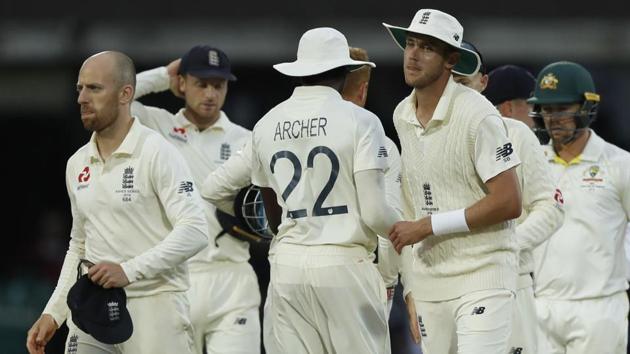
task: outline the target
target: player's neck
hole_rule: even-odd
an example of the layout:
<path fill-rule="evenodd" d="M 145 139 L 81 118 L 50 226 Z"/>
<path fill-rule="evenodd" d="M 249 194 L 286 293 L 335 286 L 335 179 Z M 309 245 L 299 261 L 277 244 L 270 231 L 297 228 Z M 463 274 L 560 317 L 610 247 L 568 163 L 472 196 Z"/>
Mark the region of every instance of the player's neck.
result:
<path fill-rule="evenodd" d="M 588 141 L 591 134 L 589 129 L 587 129 L 582 131 L 576 139 L 571 142 L 567 144 L 553 144 L 556 154 L 563 160 L 567 162 L 571 161 L 582 153 Z"/>
<path fill-rule="evenodd" d="M 219 119 L 221 115 L 220 111 L 213 117 L 209 119 L 202 118 L 198 115 L 191 109 L 186 108 L 183 113 L 187 120 L 197 127 L 200 132 L 214 125 Z"/>
<path fill-rule="evenodd" d="M 101 157 L 105 162 L 112 154 L 122 143 L 130 130 L 134 120 L 129 114 L 122 114 L 111 124 L 106 128 L 96 133 L 96 141 L 98 150 Z"/>
<path fill-rule="evenodd" d="M 431 119 L 439 101 L 442 96 L 446 86 L 450 77 L 450 73 L 449 75 L 444 75 L 428 85 L 420 88 L 416 87 L 415 88 L 416 117 L 420 124 L 425 128 Z"/>

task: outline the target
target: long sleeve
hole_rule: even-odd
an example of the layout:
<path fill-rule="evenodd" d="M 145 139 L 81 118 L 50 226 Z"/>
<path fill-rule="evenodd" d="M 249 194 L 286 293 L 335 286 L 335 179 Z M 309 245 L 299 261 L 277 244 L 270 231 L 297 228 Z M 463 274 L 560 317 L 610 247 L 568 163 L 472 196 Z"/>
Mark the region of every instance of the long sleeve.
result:
<path fill-rule="evenodd" d="M 208 245 L 208 227 L 203 210 L 202 201 L 182 156 L 176 151 L 174 146 L 164 142 L 162 147 L 155 155 L 151 165 L 151 175 L 156 193 L 162 204 L 165 215 L 173 227 L 170 233 L 155 246 L 128 261 L 121 264 L 128 278 L 131 282 L 142 279 L 151 278 L 185 261 Z"/>
<path fill-rule="evenodd" d="M 252 157 L 251 140 L 248 140 L 244 147 L 235 154 L 230 157 L 231 158 L 209 175 L 204 181 L 201 188 L 201 196 L 223 211 L 233 214 L 233 202 L 235 197 L 241 189 L 246 187 L 251 184 L 252 164 Z"/>
<path fill-rule="evenodd" d="M 142 72 L 136 75 L 136 90 L 134 100 L 131 106 L 131 112 L 134 117 L 138 118 L 143 125 L 164 134 L 164 129 L 172 129 L 173 114 L 164 109 L 144 105 L 136 99 L 151 93 L 156 93 L 164 91 L 169 88 L 169 78 L 165 67 L 158 68 Z M 166 126 L 160 126 L 166 124 Z"/>
<path fill-rule="evenodd" d="M 516 227 L 516 236 L 518 250 L 531 250 L 545 241 L 561 226 L 564 216 L 562 203 L 555 200 L 555 196 L 561 191 L 557 191 L 548 168 L 548 162 L 535 135 L 528 130 L 521 134 L 523 141 L 519 154 L 523 162 L 521 166 L 523 178 L 523 206 L 527 217 Z"/>
<path fill-rule="evenodd" d="M 166 67 L 160 67 L 142 72 L 136 75 L 136 90 L 134 99 L 138 99 L 150 93 L 158 93 L 169 89 L 170 79 Z"/>
<path fill-rule="evenodd" d="M 76 281 L 78 262 L 85 256 L 85 240 L 86 236 L 84 231 L 83 220 L 77 209 L 74 194 L 68 182 L 69 175 L 67 167 L 66 174 L 66 183 L 71 206 L 72 222 L 69 245 L 56 287 L 47 304 L 43 312 L 50 315 L 54 318 L 58 325 L 61 325 L 67 318 L 69 311 L 66 300 L 68 291 Z"/>
<path fill-rule="evenodd" d="M 400 216 L 402 215 L 401 186 L 401 162 L 400 155 L 396 146 L 390 139 L 386 139 L 388 154 L 388 159 L 389 167 L 385 174 L 385 180 L 386 198 L 387 204 L 393 208 Z M 378 238 L 378 262 L 377 267 L 387 287 L 396 286 L 398 279 L 398 274 L 400 270 L 400 255 L 396 252 L 387 235 L 380 235 Z"/>

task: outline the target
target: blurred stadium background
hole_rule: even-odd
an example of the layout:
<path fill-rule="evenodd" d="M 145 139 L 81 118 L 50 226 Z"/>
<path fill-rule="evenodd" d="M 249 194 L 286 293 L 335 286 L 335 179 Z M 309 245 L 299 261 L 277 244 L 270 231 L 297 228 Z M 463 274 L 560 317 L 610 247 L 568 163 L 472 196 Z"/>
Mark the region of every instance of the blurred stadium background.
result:
<path fill-rule="evenodd" d="M 630 151 L 630 119 L 623 104 L 630 95 L 630 14 L 620 3 L 606 0 L 584 6 L 570 0 L 509 3 L 497 0 L 463 3 L 392 1 L 368 2 L 334 0 L 277 2 L 245 0 L 224 2 L 161 1 L 135 0 L 37 2 L 33 1 L 0 0 L 0 122 L 5 130 L 2 138 L 5 161 L 2 176 L 6 199 L 0 256 L 0 353 L 23 353 L 26 331 L 39 315 L 54 287 L 67 245 L 71 220 L 64 179 L 65 164 L 68 157 L 89 139 L 80 122 L 75 90 L 76 76 L 81 63 L 87 56 L 102 50 L 115 49 L 129 54 L 135 61 L 139 71 L 166 64 L 197 44 L 209 44 L 223 49 L 230 57 L 238 81 L 230 85 L 225 111 L 234 121 L 249 128 L 270 108 L 290 95 L 294 83 L 272 69 L 271 64 L 294 59 L 299 38 L 306 29 L 321 26 L 334 27 L 344 33 L 351 45 L 366 48 L 377 67 L 373 72 L 367 107 L 380 117 L 388 135 L 397 141 L 390 116 L 398 101 L 409 93 L 402 76 L 402 54 L 382 27 L 381 22 L 406 26 L 419 8 L 437 8 L 456 16 L 464 27 L 464 38 L 476 44 L 484 56 L 489 69 L 505 64 L 519 64 L 536 74 L 542 67 L 553 61 L 570 60 L 581 63 L 591 71 L 602 99 L 599 117 L 593 128 L 606 139 Z M 411 348 L 406 326 L 406 315 L 399 297 L 392 315 L 392 353 L 419 353 Z M 255 247 L 251 261 L 257 269 L 263 294 L 266 290 L 268 266 L 265 247 Z M 183 102 L 166 93 L 146 97 L 142 102 L 176 111 Z M 63 331 L 54 340 L 47 352 L 60 353 L 63 347 Z"/>

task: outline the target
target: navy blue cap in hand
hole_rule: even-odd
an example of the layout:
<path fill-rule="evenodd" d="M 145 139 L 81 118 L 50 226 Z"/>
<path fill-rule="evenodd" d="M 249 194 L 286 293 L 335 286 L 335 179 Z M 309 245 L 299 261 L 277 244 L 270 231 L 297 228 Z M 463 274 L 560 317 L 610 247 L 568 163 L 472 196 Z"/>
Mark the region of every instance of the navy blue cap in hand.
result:
<path fill-rule="evenodd" d="M 188 74 L 202 79 L 211 78 L 220 78 L 235 82 L 238 79 L 232 74 L 230 62 L 226 54 L 219 49 L 208 46 L 195 46 L 188 51 L 182 58 L 179 68 L 178 74 L 183 75 Z"/>
<path fill-rule="evenodd" d="M 133 324 L 129 313 L 126 307 L 126 294 L 123 288 L 114 288 L 106 289 L 92 282 L 87 275 L 83 275 L 77 281 L 70 290 L 67 297 L 67 303 L 71 311 L 73 323 L 80 329 L 89 334 L 95 339 L 106 344 L 116 344 L 121 343 L 129 339 L 133 332 Z"/>

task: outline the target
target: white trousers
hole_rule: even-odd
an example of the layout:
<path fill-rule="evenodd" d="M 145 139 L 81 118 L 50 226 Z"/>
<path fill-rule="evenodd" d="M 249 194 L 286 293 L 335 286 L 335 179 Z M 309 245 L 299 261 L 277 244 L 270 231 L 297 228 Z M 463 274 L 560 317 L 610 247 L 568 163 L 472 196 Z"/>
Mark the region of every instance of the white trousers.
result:
<path fill-rule="evenodd" d="M 512 333 L 509 342 L 508 350 L 505 354 L 539 354 L 537 347 L 537 342 L 538 322 L 536 315 L 536 308 L 532 283 L 532 279 L 529 274 L 519 275 L 518 288 L 513 306 L 512 323 Z"/>
<path fill-rule="evenodd" d="M 422 348 L 424 354 L 506 354 L 512 325 L 511 320 L 514 295 L 512 291 L 504 289 L 490 289 L 473 292 L 452 300 L 437 302 L 431 302 L 415 300 L 420 327 Z"/>
<path fill-rule="evenodd" d="M 390 354 L 390 344 L 387 320 L 386 291 L 382 278 L 363 247 L 316 246 L 276 245 L 275 254 L 270 256 L 271 276 L 265 308 L 263 331 L 265 348 L 268 354 L 328 354 L 339 353 Z"/>
<path fill-rule="evenodd" d="M 69 332 L 66 342 L 66 354 L 141 354 L 172 353 L 193 354 L 193 341 L 192 328 L 189 318 L 189 306 L 187 296 L 182 292 L 164 292 L 156 295 L 127 299 L 127 307 L 133 322 L 133 334 L 128 340 L 120 344 L 112 345 L 101 343 L 75 326 L 69 317 L 68 322 Z"/>
<path fill-rule="evenodd" d="M 611 296 L 585 300 L 552 300 L 545 298 L 536 298 L 536 306 L 538 319 L 540 327 L 538 347 L 540 354 L 622 354 L 626 354 L 628 319 L 628 298 L 626 292 L 622 291 Z"/>
<path fill-rule="evenodd" d="M 261 330 L 260 325 L 259 308 L 261 300 L 256 274 L 249 263 L 217 262 L 202 271 L 190 271 L 190 278 L 191 287 L 187 293 L 191 306 L 191 321 L 193 325 L 194 335 L 195 353 L 202 354 L 205 346 L 206 354 L 260 354 L 260 338 Z"/>

